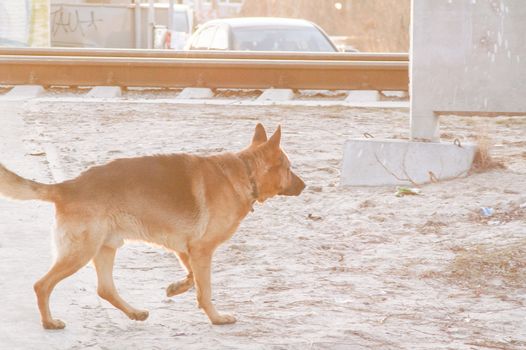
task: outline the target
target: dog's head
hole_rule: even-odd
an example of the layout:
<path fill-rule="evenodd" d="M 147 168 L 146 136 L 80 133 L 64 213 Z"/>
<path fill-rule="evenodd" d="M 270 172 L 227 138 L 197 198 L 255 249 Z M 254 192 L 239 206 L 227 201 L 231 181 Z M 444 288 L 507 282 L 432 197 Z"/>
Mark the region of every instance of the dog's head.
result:
<path fill-rule="evenodd" d="M 281 127 L 279 126 L 273 135 L 268 140 L 266 132 L 262 124 L 257 124 L 251 144 L 247 150 L 253 155 L 254 165 L 253 174 L 258 190 L 258 201 L 262 202 L 271 197 L 276 195 L 297 196 L 302 192 L 305 187 L 304 181 L 291 170 L 291 163 L 284 151 L 280 148 L 281 134 Z"/>

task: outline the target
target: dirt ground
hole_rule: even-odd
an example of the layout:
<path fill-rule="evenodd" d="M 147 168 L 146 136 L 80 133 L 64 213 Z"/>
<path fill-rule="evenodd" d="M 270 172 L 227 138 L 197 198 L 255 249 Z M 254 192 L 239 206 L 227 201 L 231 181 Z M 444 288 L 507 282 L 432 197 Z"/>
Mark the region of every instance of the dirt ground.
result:
<path fill-rule="evenodd" d="M 507 167 L 422 187 L 419 196 L 395 197 L 395 187 L 367 188 L 340 188 L 339 175 L 344 141 L 350 138 L 362 138 L 366 132 L 378 138 L 407 138 L 409 121 L 408 110 L 354 109 L 346 107 L 222 106 L 110 103 L 25 102 L 16 106 L 3 104 L 0 119 L 0 161 L 25 176 L 49 183 L 61 171 L 65 177 L 74 177 L 85 168 L 116 158 L 158 153 L 193 152 L 200 154 L 238 150 L 248 144 L 256 122 L 262 122 L 271 132 L 280 123 L 283 129 L 283 145 L 296 169 L 309 186 L 298 198 L 275 198 L 258 207 L 245 220 L 234 237 L 216 252 L 213 270 L 213 296 L 218 310 L 235 314 L 239 322 L 228 326 L 213 326 L 196 306 L 194 290 L 171 299 L 165 297 L 165 288 L 184 274 L 172 253 L 139 244 L 127 245 L 118 252 L 114 276 L 121 295 L 136 307 L 150 310 L 149 320 L 135 323 L 96 295 L 96 276 L 91 264 L 60 284 L 50 300 L 53 314 L 67 323 L 62 331 L 46 331 L 41 328 L 32 285 L 51 265 L 49 228 L 54 208 L 45 203 L 0 201 L 0 294 L 3 308 L 0 323 L 0 349 L 223 349 L 526 349 L 526 161 L 526 118 L 442 117 L 441 129 L 444 142 L 473 140 L 483 132 L 492 138 L 492 155 Z M 481 217 L 480 207 L 494 208 L 493 217 Z"/>

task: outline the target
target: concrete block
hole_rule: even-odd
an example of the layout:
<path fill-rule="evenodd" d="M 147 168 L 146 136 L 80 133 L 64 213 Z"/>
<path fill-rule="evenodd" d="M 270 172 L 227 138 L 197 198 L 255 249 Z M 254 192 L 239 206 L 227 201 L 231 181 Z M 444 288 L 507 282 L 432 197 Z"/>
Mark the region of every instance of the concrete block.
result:
<path fill-rule="evenodd" d="M 270 88 L 272 89 L 267 89 L 258 97 L 256 101 L 288 101 L 293 99 L 294 98 L 294 94 L 293 90 L 289 89 L 278 89 Z"/>
<path fill-rule="evenodd" d="M 350 90 L 347 97 L 344 102 L 372 102 L 379 101 L 380 99 L 380 92 L 376 90 Z"/>
<path fill-rule="evenodd" d="M 209 88 L 184 88 L 179 94 L 176 98 L 179 99 L 209 99 L 214 97 L 214 92 Z"/>
<path fill-rule="evenodd" d="M 123 94 L 122 93 L 121 87 L 117 86 L 94 86 L 86 95 L 86 97 L 95 98 L 112 98 L 119 97 Z"/>
<path fill-rule="evenodd" d="M 408 98 L 408 92 L 406 91 L 395 91 L 385 90 L 381 92 L 385 97 L 390 98 L 394 98 L 399 99 Z"/>
<path fill-rule="evenodd" d="M 4 95 L 4 99 L 15 99 L 13 100 L 32 98 L 40 96 L 44 94 L 45 90 L 42 86 L 38 85 L 17 85 Z"/>
<path fill-rule="evenodd" d="M 405 185 L 420 184 L 465 176 L 471 167 L 476 148 L 474 144 L 463 144 L 459 146 L 451 143 L 412 142 L 400 140 L 382 140 L 360 139 L 347 141 L 345 145 L 341 176 L 341 185 L 360 186 Z"/>

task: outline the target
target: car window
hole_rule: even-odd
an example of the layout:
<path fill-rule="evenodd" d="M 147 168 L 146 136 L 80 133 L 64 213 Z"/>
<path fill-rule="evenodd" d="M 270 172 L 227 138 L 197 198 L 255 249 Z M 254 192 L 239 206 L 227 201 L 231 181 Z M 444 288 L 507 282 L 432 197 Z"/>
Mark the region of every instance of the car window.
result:
<path fill-rule="evenodd" d="M 214 26 L 203 29 L 192 45 L 193 50 L 194 49 L 200 49 L 207 50 L 211 46 L 215 31 L 216 31 L 216 27 Z"/>
<path fill-rule="evenodd" d="M 221 50 L 225 50 L 229 49 L 229 45 L 228 28 L 223 26 L 222 27 L 218 27 L 216 31 L 211 46 L 210 44 L 210 49 Z"/>
<path fill-rule="evenodd" d="M 259 28 L 233 28 L 233 50 L 240 50 L 271 51 L 298 51 L 321 52 L 334 52 L 336 51 L 327 38 L 316 27 L 308 28 L 274 27 Z"/>

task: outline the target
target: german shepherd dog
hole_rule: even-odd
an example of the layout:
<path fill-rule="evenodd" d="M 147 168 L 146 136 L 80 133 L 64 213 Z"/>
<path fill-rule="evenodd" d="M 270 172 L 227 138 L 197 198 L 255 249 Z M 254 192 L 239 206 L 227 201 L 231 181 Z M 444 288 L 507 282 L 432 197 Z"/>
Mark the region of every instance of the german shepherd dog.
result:
<path fill-rule="evenodd" d="M 232 316 L 219 313 L 211 302 L 211 261 L 215 249 L 234 234 L 241 221 L 251 210 L 256 201 L 261 203 L 275 195 L 298 196 L 305 187 L 305 183 L 291 171 L 289 159 L 280 147 L 281 131 L 280 126 L 268 140 L 264 127 L 258 123 L 251 144 L 241 152 L 202 156 L 183 154 L 158 155 L 114 160 L 105 165 L 92 167 L 74 179 L 56 184 L 43 184 L 20 177 L 0 164 L 0 194 L 12 199 L 23 200 L 40 200 L 54 203 L 56 210 L 54 233 L 56 255 L 54 263 L 48 272 L 34 284 L 43 327 L 47 329 L 63 329 L 66 323 L 52 317 L 49 306 L 50 294 L 57 283 L 76 272 L 92 260 L 97 273 L 98 283 L 97 294 L 125 313 L 130 319 L 143 321 L 149 316 L 148 311 L 135 309 L 119 296 L 113 281 L 113 268 L 116 251 L 127 240 L 143 241 L 174 252 L 187 273 L 186 278 L 168 285 L 166 292 L 168 297 L 183 293 L 195 285 L 198 305 L 207 315 L 213 324 L 231 324 L 237 320 Z"/>

